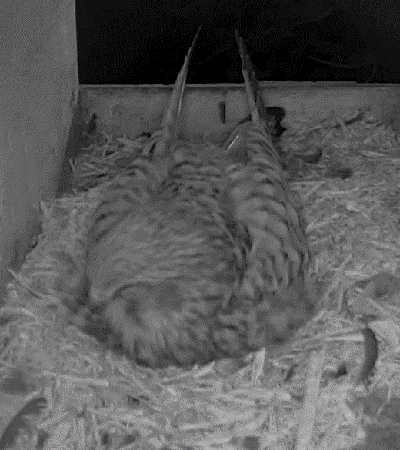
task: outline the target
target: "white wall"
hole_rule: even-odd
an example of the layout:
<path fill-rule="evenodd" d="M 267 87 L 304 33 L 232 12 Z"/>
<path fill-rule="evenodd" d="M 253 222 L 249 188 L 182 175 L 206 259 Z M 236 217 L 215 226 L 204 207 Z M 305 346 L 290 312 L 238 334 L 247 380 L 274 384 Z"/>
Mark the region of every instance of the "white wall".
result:
<path fill-rule="evenodd" d="M 5 285 L 8 267 L 18 267 L 31 240 L 32 233 L 38 222 L 38 204 L 41 199 L 48 199 L 54 195 L 78 91 L 75 9 L 73 0 L 1 0 L 0 8 L 0 156 L 0 290 Z"/>

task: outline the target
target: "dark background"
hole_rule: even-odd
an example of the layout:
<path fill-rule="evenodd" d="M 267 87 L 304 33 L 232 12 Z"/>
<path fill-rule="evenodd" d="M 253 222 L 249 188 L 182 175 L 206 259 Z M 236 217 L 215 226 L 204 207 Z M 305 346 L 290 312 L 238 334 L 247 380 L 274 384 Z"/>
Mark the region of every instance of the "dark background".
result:
<path fill-rule="evenodd" d="M 79 75 L 81 84 L 169 84 L 173 83 L 196 31 L 202 23 L 203 27 L 193 56 L 188 77 L 188 83 L 243 83 L 233 29 L 238 28 L 254 61 L 259 79 L 279 81 L 286 80 L 300 81 L 347 80 L 363 82 L 400 82 L 400 0 L 157 0 L 98 2 L 91 0 L 77 0 Z"/>

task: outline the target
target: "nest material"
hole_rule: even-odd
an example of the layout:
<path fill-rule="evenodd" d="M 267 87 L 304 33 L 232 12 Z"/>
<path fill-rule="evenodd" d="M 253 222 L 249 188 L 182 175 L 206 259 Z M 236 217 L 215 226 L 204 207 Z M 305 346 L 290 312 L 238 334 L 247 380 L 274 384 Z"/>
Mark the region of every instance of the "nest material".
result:
<path fill-rule="evenodd" d="M 271 449 L 348 449 L 360 444 L 365 437 L 364 427 L 378 413 L 367 408 L 370 395 L 377 395 L 383 408 L 388 394 L 400 397 L 400 369 L 396 358 L 400 334 L 398 290 L 400 186 L 400 147 L 393 133 L 364 112 L 351 122 L 342 118 L 294 127 L 283 136 L 282 148 L 296 153 L 314 146 L 323 149 L 323 159 L 316 165 L 304 165 L 292 185 L 303 201 L 308 234 L 315 261 L 314 278 L 319 291 L 319 313 L 280 353 L 272 355 L 264 349 L 241 361 L 223 361 L 187 371 L 173 368 L 155 371 L 134 367 L 125 359 L 105 351 L 95 340 L 66 325 L 59 308 L 60 256 L 72 255 L 84 265 L 84 249 L 89 217 L 104 186 L 133 160 L 147 137 L 131 140 L 124 137 L 103 137 L 89 148 L 73 163 L 76 194 L 42 204 L 43 217 L 42 234 L 9 288 L 8 304 L 0 313 L 0 445 L 24 449 L 203 449 Z M 372 373 L 366 375 L 372 380 L 368 389 L 355 387 L 364 363 L 363 338 L 351 331 L 360 328 L 358 316 L 372 316 L 371 328 L 379 340 L 379 358 Z M 65 272 L 61 277 L 67 279 L 72 275 Z"/>

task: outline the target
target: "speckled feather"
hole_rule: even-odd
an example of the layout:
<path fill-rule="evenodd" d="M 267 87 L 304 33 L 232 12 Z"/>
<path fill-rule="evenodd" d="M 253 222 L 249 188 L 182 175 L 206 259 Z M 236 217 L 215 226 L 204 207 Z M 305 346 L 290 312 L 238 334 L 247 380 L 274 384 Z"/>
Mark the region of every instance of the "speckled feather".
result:
<path fill-rule="evenodd" d="M 274 148 L 269 146 L 269 136 L 253 118 L 253 124 L 240 125 L 239 139 L 247 145 L 245 152 L 236 143 L 225 151 L 231 159 L 229 164 L 213 164 L 213 157 L 207 164 L 204 158 L 186 157 L 184 148 L 173 145 L 175 163 L 150 188 L 136 193 L 141 180 L 137 177 L 121 181 L 121 186 L 110 193 L 98 210 L 92 232 L 92 244 L 89 249 L 87 274 L 89 298 L 86 329 L 100 340 L 125 354 L 134 362 L 155 368 L 173 365 L 185 367 L 227 357 L 239 357 L 250 351 L 285 343 L 310 315 L 311 308 L 304 284 L 304 275 L 308 262 L 308 250 L 297 211 L 288 201 L 290 194 L 281 176 L 279 158 L 274 159 Z M 210 154 L 219 150 L 210 145 Z"/>
<path fill-rule="evenodd" d="M 253 296 L 255 289 L 278 295 L 284 304 L 289 295 L 288 309 L 292 309 L 294 315 L 299 314 L 305 317 L 311 313 L 312 305 L 308 292 L 307 279 L 310 261 L 310 254 L 303 219 L 297 207 L 298 201 L 289 188 L 282 168 L 280 156 L 273 144 L 269 129 L 264 120 L 265 110 L 249 55 L 240 36 L 236 32 L 236 37 L 241 57 L 247 97 L 252 117 L 251 122 L 241 124 L 231 135 L 225 145 L 228 161 L 232 162 L 227 169 L 230 198 L 233 205 L 235 219 L 248 228 L 253 245 L 248 262 L 248 267 L 242 288 L 248 295 Z"/>
<path fill-rule="evenodd" d="M 219 356 L 228 356 L 229 352 L 218 347 L 211 351 L 205 343 L 209 338 L 208 323 L 215 310 L 220 307 L 221 299 L 230 298 L 243 270 L 246 241 L 240 234 L 248 235 L 229 219 L 229 210 L 221 201 L 223 176 L 219 167 L 204 166 L 198 161 L 182 161 L 169 166 L 167 172 L 158 170 L 175 146 L 178 133 L 177 125 L 190 51 L 178 79 L 158 138 L 154 135 L 140 158 L 140 164 L 146 156 L 151 163 L 149 170 L 136 169 L 135 161 L 129 177 L 118 178 L 105 195 L 94 215 L 87 265 L 89 303 L 86 309 L 89 320 L 86 327 L 100 339 L 120 348 L 137 362 L 155 367 L 171 364 L 184 365 L 196 362 L 203 363 Z"/>

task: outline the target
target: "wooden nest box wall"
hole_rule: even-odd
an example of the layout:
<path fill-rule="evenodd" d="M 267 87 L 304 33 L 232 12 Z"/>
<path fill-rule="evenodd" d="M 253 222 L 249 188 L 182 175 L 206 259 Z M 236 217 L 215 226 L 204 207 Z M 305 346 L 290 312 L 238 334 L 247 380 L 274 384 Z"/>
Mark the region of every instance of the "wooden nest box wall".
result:
<path fill-rule="evenodd" d="M 0 94 L 0 216 L 1 225 L 0 246 L 0 285 L 3 290 L 8 278 L 8 268 L 18 267 L 38 228 L 41 199 L 50 199 L 55 195 L 74 110 L 78 94 L 77 55 L 74 0 L 49 1 L 27 0 L 20 2 L 3 0 L 0 9 L 1 48 L 0 55 L 0 78 L 2 83 Z"/>

